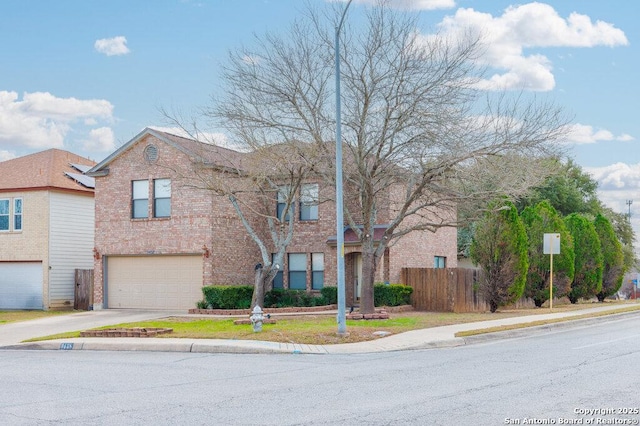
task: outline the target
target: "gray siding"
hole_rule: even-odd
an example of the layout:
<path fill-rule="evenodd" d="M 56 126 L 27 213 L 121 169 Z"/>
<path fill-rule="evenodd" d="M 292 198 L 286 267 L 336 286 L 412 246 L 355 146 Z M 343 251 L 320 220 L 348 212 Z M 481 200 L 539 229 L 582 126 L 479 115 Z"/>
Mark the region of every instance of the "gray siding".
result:
<path fill-rule="evenodd" d="M 75 290 L 74 275 L 75 269 L 93 269 L 94 226 L 95 220 L 94 197 L 85 196 L 65 193 L 51 192 L 50 197 L 49 281 L 49 303 L 51 308 L 62 307 L 73 307 Z"/>

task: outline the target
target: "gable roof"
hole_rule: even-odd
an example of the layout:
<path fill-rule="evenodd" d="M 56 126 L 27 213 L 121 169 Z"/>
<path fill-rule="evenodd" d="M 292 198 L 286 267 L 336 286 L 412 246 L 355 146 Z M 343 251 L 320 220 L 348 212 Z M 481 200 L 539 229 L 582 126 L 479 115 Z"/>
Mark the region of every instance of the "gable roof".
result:
<path fill-rule="evenodd" d="M 56 149 L 50 149 L 44 151 L 5 161 L 0 162 L 0 191 L 10 191 L 44 189 L 58 189 L 76 191 L 87 193 L 94 193 L 93 180 L 81 174 L 81 168 L 88 166 L 94 166 L 96 162 L 67 151 Z"/>
<path fill-rule="evenodd" d="M 242 169 L 243 160 L 244 154 L 237 151 L 175 135 L 162 131 L 149 128 L 145 129 L 110 155 L 85 173 L 90 176 L 103 176 L 109 173 L 108 166 L 115 160 L 134 145 L 146 137 L 150 135 L 184 153 L 196 161 L 201 162 L 206 165 L 236 170 Z"/>

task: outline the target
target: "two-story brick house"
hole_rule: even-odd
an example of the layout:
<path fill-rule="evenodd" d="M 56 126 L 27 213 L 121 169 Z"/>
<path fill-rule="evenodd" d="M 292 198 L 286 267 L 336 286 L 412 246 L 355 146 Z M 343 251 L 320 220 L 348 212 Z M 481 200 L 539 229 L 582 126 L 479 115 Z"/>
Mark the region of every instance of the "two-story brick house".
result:
<path fill-rule="evenodd" d="M 50 149 L 38 153 L 0 162 L 0 309 L 34 309 L 73 308 L 75 291 L 75 269 L 92 269 L 94 264 L 92 250 L 94 241 L 94 198 L 93 179 L 81 174 L 96 164 L 91 160 L 60 149 Z"/>
<path fill-rule="evenodd" d="M 96 211 L 94 308 L 138 308 L 183 309 L 192 308 L 202 297 L 201 286 L 213 284 L 253 284 L 255 264 L 262 262 L 257 246 L 248 234 L 229 200 L 197 185 L 189 184 L 184 171 L 203 172 L 193 169 L 194 162 L 208 165 L 208 174 L 223 169 L 237 169 L 247 154 L 198 142 L 152 129 L 146 129 L 87 172 L 96 179 Z M 273 286 L 311 291 L 336 285 L 335 203 L 329 202 L 314 203 L 319 198 L 331 198 L 334 190 L 319 179 L 311 179 L 300 188 L 299 200 L 292 212 L 290 220 L 294 220 L 294 233 L 280 272 Z M 432 267 L 435 262 L 456 262 L 456 229 L 444 229 L 437 232 L 414 232 L 402 238 L 387 251 L 379 272 L 379 281 L 398 282 L 401 267 Z M 357 296 L 361 265 L 358 242 L 353 240 L 353 232 L 345 228 L 345 253 L 347 303 L 353 303 Z M 266 232 L 266 224 L 259 214 L 248 211 L 247 218 L 259 232 Z M 274 214 L 281 206 L 278 197 L 274 196 L 273 205 Z"/>

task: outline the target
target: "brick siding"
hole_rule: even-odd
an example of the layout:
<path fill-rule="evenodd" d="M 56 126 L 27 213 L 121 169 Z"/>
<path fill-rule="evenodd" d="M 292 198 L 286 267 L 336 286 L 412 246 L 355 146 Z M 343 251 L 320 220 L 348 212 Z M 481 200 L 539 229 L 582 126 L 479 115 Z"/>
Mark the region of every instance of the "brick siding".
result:
<path fill-rule="evenodd" d="M 96 249 L 101 257 L 95 261 L 94 303 L 100 306 L 103 302 L 103 278 L 104 256 L 122 255 L 177 254 L 202 254 L 204 244 L 210 251 L 210 258 L 203 257 L 203 285 L 218 284 L 253 284 L 254 265 L 262 260 L 257 247 L 248 234 L 227 198 L 218 196 L 209 191 L 188 185 L 183 177 L 191 170 L 190 157 L 148 134 L 108 164 L 108 176 L 96 177 Z M 324 253 L 324 286 L 336 286 L 336 247 L 327 243 L 328 238 L 336 235 L 335 216 L 335 204 L 329 201 L 333 196 L 333 189 L 319 182 L 321 204 L 318 207 L 318 220 L 300 222 L 296 205 L 294 216 L 294 237 L 288 248 L 289 253 L 307 253 L 307 290 L 311 290 L 311 253 Z M 456 260 L 456 229 L 444 229 L 437 232 L 415 232 L 404 237 L 389 250 L 387 260 L 378 268 L 379 281 L 399 282 L 401 267 L 432 267 L 434 256 L 446 256 L 448 264 L 454 268 Z M 152 179 L 170 178 L 172 182 L 171 218 L 131 219 L 131 181 L 148 179 L 152 186 Z M 158 163 L 150 164 L 144 160 L 143 151 L 150 142 L 158 148 Z M 256 214 L 248 214 L 249 221 L 263 237 L 268 235 L 264 221 Z M 347 278 L 353 269 L 351 253 L 361 251 L 358 247 L 345 247 Z M 353 297 L 353 285 L 347 281 L 346 291 Z M 285 255 L 284 275 L 286 287 L 288 267 Z M 274 196 L 273 207 L 275 212 L 276 201 Z M 149 196 L 154 196 L 150 187 Z"/>

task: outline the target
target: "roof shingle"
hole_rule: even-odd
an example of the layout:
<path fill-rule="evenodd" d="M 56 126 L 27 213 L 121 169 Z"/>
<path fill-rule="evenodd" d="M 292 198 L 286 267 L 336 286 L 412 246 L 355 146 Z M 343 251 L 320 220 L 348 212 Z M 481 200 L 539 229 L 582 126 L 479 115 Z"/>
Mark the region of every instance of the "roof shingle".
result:
<path fill-rule="evenodd" d="M 70 164 L 93 166 L 95 162 L 67 151 L 56 149 L 50 149 L 44 151 L 5 161 L 0 162 L 0 191 L 7 190 L 28 190 L 49 188 L 54 189 L 72 190 L 89 193 L 94 193 L 93 188 L 89 188 L 70 178 L 64 173 L 78 173 L 77 169 Z"/>

